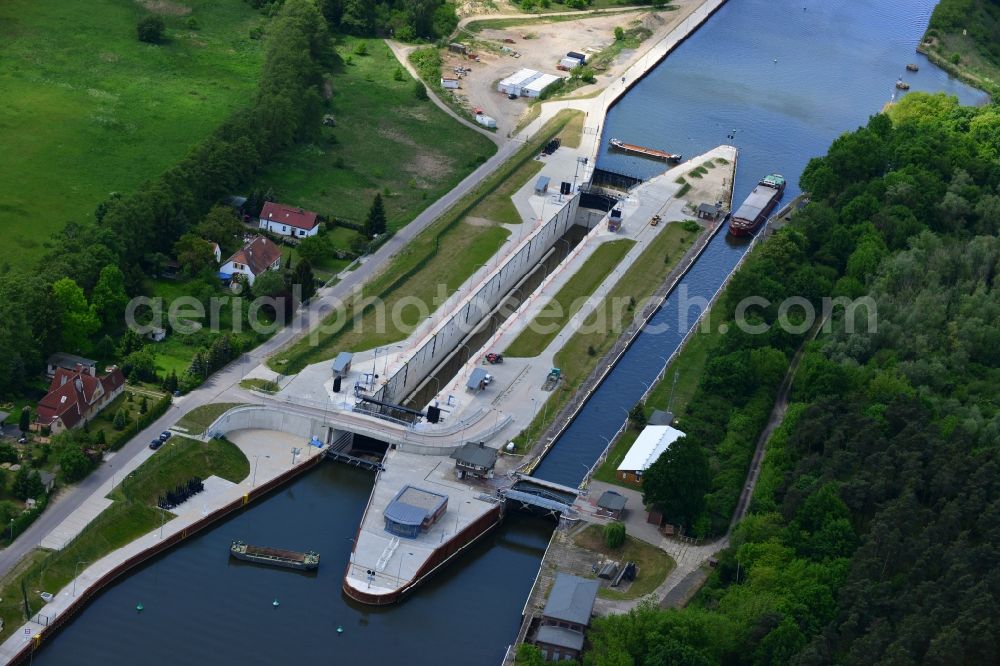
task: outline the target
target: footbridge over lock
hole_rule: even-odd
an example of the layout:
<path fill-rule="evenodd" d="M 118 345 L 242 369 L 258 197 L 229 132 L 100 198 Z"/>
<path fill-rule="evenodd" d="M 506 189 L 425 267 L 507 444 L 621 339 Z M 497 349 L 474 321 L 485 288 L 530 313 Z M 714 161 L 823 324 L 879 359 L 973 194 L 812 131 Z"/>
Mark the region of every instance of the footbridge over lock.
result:
<path fill-rule="evenodd" d="M 573 506 L 579 495 L 579 489 L 570 487 L 522 474 L 516 472 L 513 485 L 498 490 L 498 494 L 505 500 L 507 508 L 524 511 L 558 519 L 561 516 L 572 517 L 576 514 Z"/>

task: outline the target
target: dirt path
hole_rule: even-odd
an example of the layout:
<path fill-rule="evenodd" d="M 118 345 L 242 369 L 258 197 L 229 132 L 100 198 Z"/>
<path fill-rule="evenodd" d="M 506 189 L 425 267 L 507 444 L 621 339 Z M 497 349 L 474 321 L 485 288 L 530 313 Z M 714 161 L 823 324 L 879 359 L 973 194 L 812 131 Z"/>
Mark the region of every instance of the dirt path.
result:
<path fill-rule="evenodd" d="M 426 86 L 427 94 L 432 102 L 447 114 L 462 124 L 485 136 L 498 145 L 503 144 L 503 139 L 498 132 L 491 132 L 459 115 L 440 99 L 432 88 Z M 421 79 L 409 60 L 409 54 L 418 47 L 411 45 L 404 45 L 396 41 L 387 39 L 385 41 L 397 59 L 416 80 Z"/>

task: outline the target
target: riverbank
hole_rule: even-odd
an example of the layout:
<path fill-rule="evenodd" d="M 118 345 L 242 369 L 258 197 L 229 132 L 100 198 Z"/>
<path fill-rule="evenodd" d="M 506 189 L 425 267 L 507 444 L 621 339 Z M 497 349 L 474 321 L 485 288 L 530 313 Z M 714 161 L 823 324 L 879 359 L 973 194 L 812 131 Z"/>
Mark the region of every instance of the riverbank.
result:
<path fill-rule="evenodd" d="M 205 492 L 170 510 L 175 517 L 152 531 L 103 557 L 81 569 L 76 577 L 62 589 L 52 592 L 52 598 L 33 615 L 31 620 L 14 631 L 0 646 L 0 659 L 6 663 L 18 663 L 30 659 L 34 652 L 85 607 L 101 590 L 160 553 L 213 525 L 233 512 L 262 497 L 316 465 L 323 459 L 322 452 L 299 439 L 283 433 L 264 433 L 260 431 L 244 431 L 233 437 L 233 442 L 252 463 L 251 474 L 237 484 L 213 477 L 205 480 Z M 300 454 L 290 456 L 288 450 L 297 444 Z"/>

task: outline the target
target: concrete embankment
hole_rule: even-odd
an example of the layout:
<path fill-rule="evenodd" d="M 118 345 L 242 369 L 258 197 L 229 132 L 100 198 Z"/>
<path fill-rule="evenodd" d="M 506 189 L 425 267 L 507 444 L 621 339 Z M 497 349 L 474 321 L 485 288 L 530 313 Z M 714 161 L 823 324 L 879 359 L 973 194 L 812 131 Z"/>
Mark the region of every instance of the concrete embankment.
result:
<path fill-rule="evenodd" d="M 107 587 L 150 559 L 225 519 L 229 515 L 268 495 L 317 465 L 324 459 L 322 453 L 311 447 L 303 447 L 305 453 L 287 468 L 277 467 L 278 456 L 266 460 L 261 453 L 259 459 L 265 461 L 254 474 L 236 485 L 213 477 L 205 480 L 208 497 L 180 505 L 174 512 L 177 516 L 162 527 L 109 554 L 81 570 L 75 582 L 71 581 L 27 623 L 15 631 L 0 647 L 0 662 L 16 664 L 30 662 L 35 651 L 69 622 Z M 276 447 L 284 453 L 286 441 L 278 434 L 264 438 L 262 446 Z M 256 441 L 241 447 L 249 457 L 257 455 L 259 446 Z M 204 504 L 215 504 L 216 508 L 204 514 L 200 508 Z M 214 486 L 215 490 L 210 493 L 208 489 Z"/>

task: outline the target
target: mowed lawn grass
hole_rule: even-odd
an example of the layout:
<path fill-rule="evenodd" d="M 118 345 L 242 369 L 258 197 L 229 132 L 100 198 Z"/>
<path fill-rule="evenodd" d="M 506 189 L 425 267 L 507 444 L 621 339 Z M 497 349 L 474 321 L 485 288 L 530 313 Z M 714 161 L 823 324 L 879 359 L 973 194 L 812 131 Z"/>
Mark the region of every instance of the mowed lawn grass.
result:
<path fill-rule="evenodd" d="M 623 563 L 630 561 L 636 562 L 638 570 L 636 578 L 628 587 L 627 591 L 602 586 L 597 593 L 601 598 L 621 600 L 637 599 L 651 593 L 663 583 L 669 573 L 676 565 L 675 561 L 665 552 L 630 535 L 626 535 L 626 541 L 620 548 L 612 549 L 605 544 L 603 536 L 603 526 L 591 525 L 576 537 L 576 545 Z M 632 511 L 641 511 L 641 508 L 633 508 Z"/>
<path fill-rule="evenodd" d="M 267 363 L 271 369 L 286 374 L 298 372 L 307 365 L 334 357 L 338 351 L 361 351 L 404 339 L 424 319 L 438 308 L 448 296 L 496 254 L 510 234 L 508 230 L 492 221 L 477 219 L 470 214 L 483 200 L 532 161 L 547 141 L 559 134 L 578 112 L 561 111 L 530 141 L 468 194 L 401 249 L 386 269 L 364 286 L 363 297 L 381 299 L 383 306 L 357 310 L 351 302 L 344 310 L 325 319 L 322 326 L 272 356 Z"/>
<path fill-rule="evenodd" d="M 416 100 L 413 80 L 382 40 L 341 38 L 335 47 L 343 62 L 334 69 L 329 80 L 332 91 L 329 113 L 335 117 L 336 127 L 324 127 L 317 141 L 288 150 L 263 170 L 258 179 L 261 184 L 273 188 L 280 200 L 330 216 L 363 222 L 376 192 L 383 195 L 389 230 L 399 229 L 413 219 L 418 213 L 455 186 L 465 176 L 497 150 L 492 140 L 458 123 L 428 100 Z M 359 44 L 365 44 L 366 55 L 355 54 Z"/>
<path fill-rule="evenodd" d="M 652 296 L 701 233 L 684 229 L 683 223 L 671 223 L 664 227 L 608 293 L 603 302 L 585 321 L 580 332 L 573 335 L 554 358 L 555 365 L 562 370 L 562 381 L 546 402 L 546 407 L 532 420 L 527 429 L 513 440 L 520 451 L 530 446 L 532 438 L 539 436 L 561 408 L 573 395 L 598 362 L 617 340 L 646 299 Z M 634 308 L 627 307 L 630 299 L 634 300 Z"/>
<path fill-rule="evenodd" d="M 504 353 L 512 357 L 530 357 L 541 353 L 583 305 L 598 286 L 620 262 L 636 242 L 628 239 L 623 239 L 604 243 L 596 248 L 593 253 L 508 347 Z"/>
<path fill-rule="evenodd" d="M 156 507 L 157 498 L 164 492 L 193 477 L 206 478 L 214 474 L 237 484 L 250 474 L 249 460 L 236 445 L 222 439 L 204 443 L 176 436 L 126 478 L 108 497 L 115 500 L 76 537 L 60 551 L 36 550 L 0 582 L 0 617 L 4 621 L 0 639 L 6 638 L 26 620 L 21 589 L 23 583 L 32 615 L 44 605 L 37 593 L 44 591 L 56 594 L 73 580 L 75 574 L 106 555 L 171 520 L 175 516 Z"/>
<path fill-rule="evenodd" d="M 249 38 L 249 31 L 264 19 L 243 0 L 177 0 L 156 5 L 166 8 L 167 41 L 159 46 L 138 42 L 135 23 L 148 12 L 140 2 L 117 0 L 62 1 L 58 0 L 7 0 L 0 5 L 0 89 L 4 92 L 0 115 L 0 142 L 5 157 L 0 162 L 0 205 L 6 214 L 1 237 L 8 249 L 4 262 L 24 264 L 44 252 L 43 242 L 68 221 L 91 221 L 96 205 L 114 191 L 126 193 L 178 161 L 193 145 L 211 133 L 233 110 L 245 104 L 254 89 L 261 61 L 261 43 Z M 197 21 L 197 31 L 186 27 L 188 17 Z"/>

